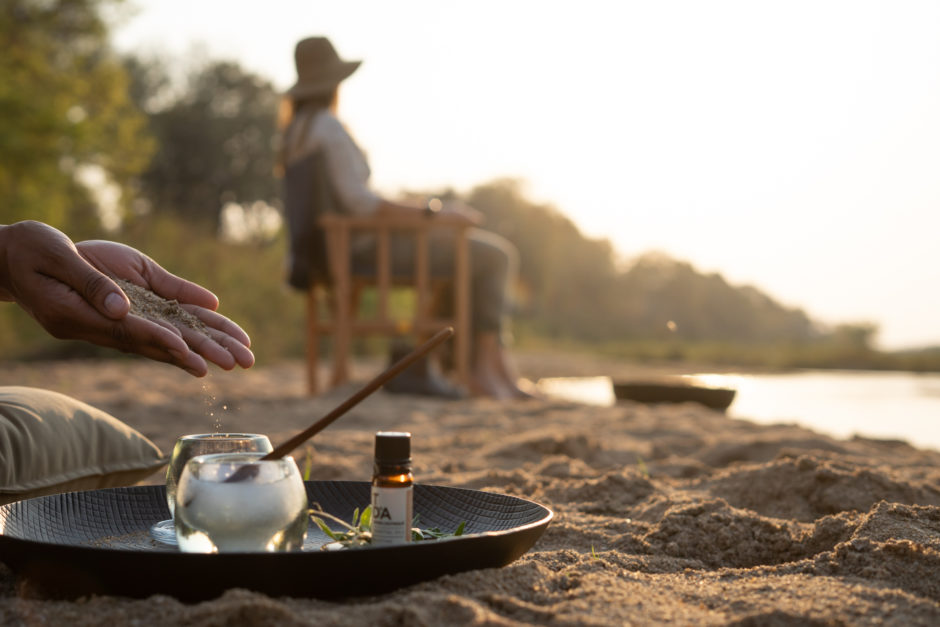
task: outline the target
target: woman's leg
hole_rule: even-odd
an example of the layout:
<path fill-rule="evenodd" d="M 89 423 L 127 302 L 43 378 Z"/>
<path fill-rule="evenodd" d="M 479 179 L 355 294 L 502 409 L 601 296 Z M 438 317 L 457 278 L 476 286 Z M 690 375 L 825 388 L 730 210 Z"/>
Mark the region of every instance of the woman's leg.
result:
<path fill-rule="evenodd" d="M 497 334 L 490 331 L 475 332 L 473 344 L 473 362 L 471 368 L 470 393 L 476 396 L 487 396 L 502 400 L 516 398 L 518 389 L 513 381 L 506 375 L 505 362 L 505 352 Z"/>
<path fill-rule="evenodd" d="M 472 274 L 472 303 L 474 336 L 473 347 L 473 381 L 483 394 L 502 399 L 528 397 L 517 385 L 518 378 L 511 364 L 504 342 L 504 325 L 507 318 L 510 290 L 518 271 L 518 253 L 514 245 L 500 235 L 474 228 L 470 235 L 470 251 Z"/>
<path fill-rule="evenodd" d="M 508 303 L 509 288 L 516 275 L 518 266 L 518 252 L 510 242 L 501 236 L 481 229 L 470 229 L 469 234 L 471 277 L 471 311 L 473 334 L 470 391 L 475 394 L 504 399 L 528 396 L 518 386 L 514 370 L 511 365 L 502 338 Z M 443 233 L 432 238 L 430 261 L 433 274 L 440 276 L 452 275 L 454 268 L 453 237 Z M 402 240 L 393 244 L 393 263 L 397 272 L 413 272 L 414 258 L 414 242 Z"/>

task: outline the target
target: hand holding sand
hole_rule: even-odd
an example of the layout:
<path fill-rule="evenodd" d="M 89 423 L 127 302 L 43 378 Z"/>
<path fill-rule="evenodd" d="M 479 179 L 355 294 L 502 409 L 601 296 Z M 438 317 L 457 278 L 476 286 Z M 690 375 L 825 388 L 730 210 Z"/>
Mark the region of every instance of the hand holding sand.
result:
<path fill-rule="evenodd" d="M 130 301 L 130 314 L 158 324 L 179 334 L 191 351 L 227 370 L 231 370 L 237 365 L 247 368 L 253 364 L 254 357 L 249 348 L 250 340 L 245 332 L 232 321 L 211 309 L 192 304 L 184 304 L 176 300 L 163 298 L 148 288 L 139 286 L 129 280 L 115 279 Z M 104 245 L 112 242 L 97 242 Z"/>
<path fill-rule="evenodd" d="M 205 361 L 192 359 L 199 356 L 227 370 L 233 369 L 236 365 L 247 369 L 255 362 L 249 347 L 251 339 L 236 323 L 216 312 L 219 302 L 212 292 L 196 284 L 171 274 L 150 258 L 130 247 L 114 242 L 97 240 L 76 243 L 80 254 L 97 269 L 113 277 L 121 277 L 116 281 L 130 300 L 130 314 L 159 325 L 175 333 L 184 340 L 188 351 L 183 355 L 188 365 L 180 366 L 200 377 L 207 371 Z"/>
<path fill-rule="evenodd" d="M 196 376 L 204 376 L 208 371 L 206 360 L 228 369 L 251 366 L 254 361 L 248 336 L 232 321 L 217 313 L 218 299 L 206 289 L 169 273 L 153 260 L 131 247 L 108 241 L 88 241 L 75 244 L 62 232 L 40 222 L 24 221 L 0 228 L 0 298 L 17 302 L 53 336 L 60 339 L 77 339 L 175 365 Z M 164 313 L 184 311 L 198 319 L 201 325 L 178 315 L 146 315 L 145 310 L 133 305 L 112 277 L 125 279 L 142 290 L 139 295 L 157 296 Z"/>

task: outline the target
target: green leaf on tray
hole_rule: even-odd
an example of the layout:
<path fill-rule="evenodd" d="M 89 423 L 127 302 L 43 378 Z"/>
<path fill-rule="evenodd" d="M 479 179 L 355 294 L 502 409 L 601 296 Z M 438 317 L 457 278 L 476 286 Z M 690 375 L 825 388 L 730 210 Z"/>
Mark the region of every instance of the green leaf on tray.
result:
<path fill-rule="evenodd" d="M 332 541 L 323 548 L 330 550 L 368 546 L 372 541 L 371 526 L 372 512 L 371 505 L 355 510 L 349 523 L 324 511 L 318 505 L 310 510 L 311 518 L 317 525 Z M 412 541 L 423 541 L 462 536 L 466 527 L 466 521 L 462 521 L 454 532 L 445 532 L 438 528 L 421 529 L 417 525 L 418 516 L 413 518 Z M 341 525 L 346 531 L 336 531 L 331 528 L 324 519 L 328 519 Z"/>

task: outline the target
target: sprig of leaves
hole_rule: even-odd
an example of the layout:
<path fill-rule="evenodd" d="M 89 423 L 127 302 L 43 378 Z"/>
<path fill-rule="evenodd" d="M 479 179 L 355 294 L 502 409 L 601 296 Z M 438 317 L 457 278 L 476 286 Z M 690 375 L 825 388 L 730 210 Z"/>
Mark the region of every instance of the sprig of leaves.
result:
<path fill-rule="evenodd" d="M 329 550 L 367 546 L 371 544 L 372 536 L 371 526 L 372 518 L 372 510 L 370 505 L 362 509 L 356 508 L 349 523 L 324 511 L 318 506 L 310 510 L 311 518 L 324 533 L 333 541 L 324 547 Z M 462 536 L 466 527 L 466 521 L 462 521 L 454 532 L 446 532 L 436 527 L 424 529 L 417 527 L 418 516 L 415 516 L 412 523 L 412 541 L 423 541 Z M 324 519 L 332 520 L 343 527 L 345 531 L 333 531 Z"/>
<path fill-rule="evenodd" d="M 438 527 L 423 529 L 417 527 L 417 516 L 415 516 L 412 529 L 412 541 L 434 540 L 444 538 L 462 536 L 465 530 L 466 525 L 466 521 L 462 521 L 454 532 L 451 533 L 442 531 Z"/>
<path fill-rule="evenodd" d="M 371 524 L 371 505 L 363 509 L 361 513 L 358 507 L 353 513 L 352 522 L 348 523 L 337 517 L 324 511 L 319 507 L 310 510 L 311 518 L 324 533 L 334 541 L 325 547 L 329 549 L 333 543 L 338 545 L 334 548 L 344 548 L 366 546 L 370 544 L 372 539 Z M 341 532 L 333 531 L 323 518 L 327 518 L 339 524 L 347 530 Z"/>

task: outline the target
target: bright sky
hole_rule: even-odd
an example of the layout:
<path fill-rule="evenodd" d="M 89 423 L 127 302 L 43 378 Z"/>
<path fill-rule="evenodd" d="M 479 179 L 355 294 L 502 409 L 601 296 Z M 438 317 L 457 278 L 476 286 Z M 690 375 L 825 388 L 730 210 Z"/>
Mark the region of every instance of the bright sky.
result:
<path fill-rule="evenodd" d="M 529 198 L 554 205 L 590 236 L 609 238 L 624 260 L 653 249 L 690 262 L 701 272 L 719 272 L 733 284 L 754 284 L 785 305 L 802 307 L 814 318 L 829 322 L 875 322 L 885 349 L 940 343 L 940 41 L 940 3 L 931 0 L 625 1 L 476 0 L 472 2 L 321 0 L 130 0 L 141 9 L 115 32 L 118 49 L 191 56 L 198 45 L 212 58 L 232 58 L 286 90 L 294 81 L 293 46 L 303 36 L 328 35 L 343 58 L 365 61 L 342 88 L 340 114 L 369 155 L 375 187 L 387 193 L 449 185 L 461 190 L 502 176 L 525 179 Z"/>

